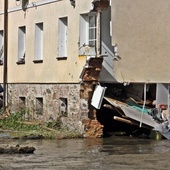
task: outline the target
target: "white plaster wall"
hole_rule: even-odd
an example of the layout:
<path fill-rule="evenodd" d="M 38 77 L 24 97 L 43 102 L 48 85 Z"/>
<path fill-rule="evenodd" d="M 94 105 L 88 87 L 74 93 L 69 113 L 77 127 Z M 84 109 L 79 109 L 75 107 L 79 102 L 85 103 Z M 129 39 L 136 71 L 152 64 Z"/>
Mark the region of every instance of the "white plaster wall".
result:
<path fill-rule="evenodd" d="M 170 18 L 169 20 L 170 12 L 170 1 L 168 0 L 117 0 L 112 0 L 112 40 L 113 46 L 116 42 L 118 51 L 119 58 L 116 60 L 114 60 L 114 74 L 119 82 L 141 82 L 170 83 L 170 71 L 169 67 L 170 59 Z"/>
<path fill-rule="evenodd" d="M 84 56 L 79 57 L 78 54 L 79 28 L 79 14 L 89 12 L 92 0 L 86 0 L 76 1 L 76 7 L 71 6 L 69 0 L 63 0 L 54 2 L 54 0 L 49 1 L 45 0 L 29 0 L 28 9 L 24 11 L 17 6 L 16 5 L 15 0 L 9 0 L 9 13 L 8 50 L 8 83 L 58 83 L 62 83 L 66 82 L 71 83 L 78 82 L 83 67 L 85 63 L 86 57 Z M 57 60 L 57 54 L 58 38 L 57 40 L 58 32 L 58 17 L 68 17 L 68 56 L 67 60 Z M 43 22 L 43 29 L 44 27 L 43 36 L 44 40 L 43 63 L 34 63 L 34 51 L 35 23 L 39 22 Z M 18 60 L 18 27 L 26 25 L 26 53 L 25 64 L 19 65 L 15 64 Z M 37 6 L 33 7 L 31 2 L 37 3 Z M 0 68 L 0 74 L 2 74 L 1 66 Z M 49 2 L 43 5 L 39 5 L 46 2 Z M 0 16 L 2 19 L 2 14 Z"/>

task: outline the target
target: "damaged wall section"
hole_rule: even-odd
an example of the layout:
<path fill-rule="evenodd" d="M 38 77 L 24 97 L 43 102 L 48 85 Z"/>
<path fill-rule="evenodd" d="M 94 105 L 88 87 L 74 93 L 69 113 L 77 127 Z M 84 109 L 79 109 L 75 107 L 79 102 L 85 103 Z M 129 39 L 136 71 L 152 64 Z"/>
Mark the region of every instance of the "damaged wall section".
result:
<path fill-rule="evenodd" d="M 98 12 L 108 9 L 110 1 L 108 0 L 95 0 L 91 3 L 93 4 L 93 8 L 92 11 L 94 12 Z"/>
<path fill-rule="evenodd" d="M 83 100 L 87 103 L 89 110 L 88 114 L 88 118 L 84 119 L 83 118 L 83 123 L 85 126 L 85 130 L 84 137 L 89 138 L 97 138 L 102 136 L 103 134 L 103 125 L 100 124 L 100 122 L 98 122 L 96 115 L 96 109 L 91 105 L 91 101 L 95 86 L 98 82 L 100 73 L 102 66 L 103 58 L 101 57 L 96 57 L 98 58 L 90 57 L 92 58 L 88 58 L 85 65 L 81 75 L 80 77 L 81 85 L 80 96 L 81 100 Z"/>
<path fill-rule="evenodd" d="M 102 105 L 100 109 L 97 109 L 97 117 L 99 122 L 103 125 L 104 125 L 104 136 L 107 136 L 109 134 L 114 134 L 117 132 L 123 132 L 124 135 L 137 136 L 143 135 L 143 133 L 145 137 L 149 137 L 150 134 L 152 129 L 158 125 L 158 123 L 154 120 L 152 115 L 152 111 L 155 107 L 156 93 L 156 84 L 148 84 L 146 89 L 144 89 L 144 84 L 130 84 L 125 86 L 122 84 L 115 83 L 117 84 L 101 84 L 102 87 L 107 87 L 105 92 L 105 96 L 103 97 L 103 101 Z M 146 94 L 146 99 L 145 96 L 145 92 Z"/>

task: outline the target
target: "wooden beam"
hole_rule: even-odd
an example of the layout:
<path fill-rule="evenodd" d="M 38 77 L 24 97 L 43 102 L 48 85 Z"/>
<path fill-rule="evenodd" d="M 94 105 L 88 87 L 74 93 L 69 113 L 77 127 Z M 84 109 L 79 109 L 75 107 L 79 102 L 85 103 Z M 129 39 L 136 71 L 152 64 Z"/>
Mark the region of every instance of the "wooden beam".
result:
<path fill-rule="evenodd" d="M 125 123 L 132 125 L 139 126 L 139 125 L 140 124 L 135 121 L 126 119 L 121 117 L 115 116 L 113 117 L 114 119 L 115 120 Z M 150 127 L 143 125 L 141 126 L 148 129 L 152 129 Z"/>

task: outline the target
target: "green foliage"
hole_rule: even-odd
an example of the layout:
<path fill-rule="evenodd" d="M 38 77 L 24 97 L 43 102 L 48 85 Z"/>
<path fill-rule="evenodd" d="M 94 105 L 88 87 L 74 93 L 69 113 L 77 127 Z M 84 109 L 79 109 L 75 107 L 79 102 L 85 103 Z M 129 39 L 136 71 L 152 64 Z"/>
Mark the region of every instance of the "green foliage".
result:
<path fill-rule="evenodd" d="M 60 130 L 61 128 L 61 124 L 62 124 L 60 116 L 58 119 L 54 121 L 50 121 L 46 123 L 46 126 L 50 128 L 57 129 L 55 130 Z"/>
<path fill-rule="evenodd" d="M 81 137 L 81 135 L 75 132 L 72 132 L 62 128 L 62 126 L 61 117 L 54 121 L 50 121 L 46 123 L 42 124 L 27 124 L 23 123 L 25 122 L 24 116 L 25 118 L 25 112 L 23 109 L 23 111 L 16 113 L 11 114 L 10 116 L 2 119 L 0 119 L 0 126 L 1 130 L 10 131 L 11 136 L 12 136 L 15 138 L 24 138 L 24 140 L 26 135 L 29 139 L 30 136 L 39 136 L 39 135 L 43 136 L 44 139 L 51 139 L 60 138 L 64 139 L 69 138 L 77 138 Z"/>
<path fill-rule="evenodd" d="M 0 119 L 0 125 L 2 129 L 15 130 L 36 130 L 40 129 L 40 126 L 36 125 L 26 125 L 22 123 L 24 121 L 23 114 L 24 116 L 24 111 L 22 111 L 20 112 L 11 114 L 10 116 L 3 119 Z"/>
<path fill-rule="evenodd" d="M 68 139 L 79 138 L 83 138 L 83 135 L 77 132 L 71 131 L 65 131 L 67 130 L 61 132 L 65 135 L 63 135 L 63 139 Z"/>

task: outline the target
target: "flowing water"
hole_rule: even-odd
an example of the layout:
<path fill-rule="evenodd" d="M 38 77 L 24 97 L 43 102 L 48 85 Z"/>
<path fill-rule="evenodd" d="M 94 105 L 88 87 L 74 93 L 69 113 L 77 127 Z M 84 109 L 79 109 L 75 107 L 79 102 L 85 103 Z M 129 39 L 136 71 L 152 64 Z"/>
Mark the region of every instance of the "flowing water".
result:
<path fill-rule="evenodd" d="M 5 170 L 5 169 L 42 170 L 112 170 L 135 170 L 144 169 L 151 170 L 164 169 L 168 170 L 170 166 L 169 155 L 170 157 L 170 141 L 166 140 L 162 140 L 158 141 L 147 139 L 139 139 L 127 137 L 109 137 L 111 138 L 93 139 L 73 139 L 51 140 L 22 140 L 0 139 L 0 147 L 8 145 L 13 146 L 18 144 L 21 146 L 34 146 L 37 150 L 32 154 L 0 154 L 0 169 Z"/>

